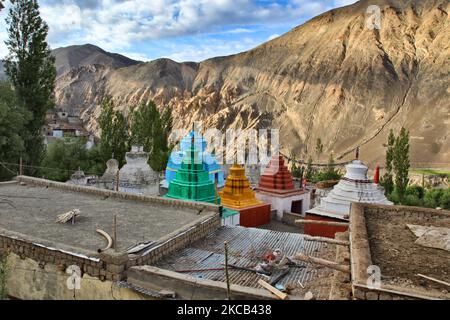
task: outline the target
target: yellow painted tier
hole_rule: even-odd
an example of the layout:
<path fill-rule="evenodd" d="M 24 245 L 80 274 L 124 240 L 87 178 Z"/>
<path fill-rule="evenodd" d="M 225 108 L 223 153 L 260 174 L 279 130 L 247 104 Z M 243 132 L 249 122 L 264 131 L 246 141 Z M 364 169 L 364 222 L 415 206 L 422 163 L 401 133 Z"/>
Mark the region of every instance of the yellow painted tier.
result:
<path fill-rule="evenodd" d="M 236 209 L 240 209 L 261 204 L 264 202 L 257 200 L 254 192 L 251 188 L 248 180 L 245 174 L 245 170 L 240 164 L 235 164 L 230 168 L 230 172 L 226 180 L 225 185 L 223 189 L 219 194 L 223 206 Z"/>

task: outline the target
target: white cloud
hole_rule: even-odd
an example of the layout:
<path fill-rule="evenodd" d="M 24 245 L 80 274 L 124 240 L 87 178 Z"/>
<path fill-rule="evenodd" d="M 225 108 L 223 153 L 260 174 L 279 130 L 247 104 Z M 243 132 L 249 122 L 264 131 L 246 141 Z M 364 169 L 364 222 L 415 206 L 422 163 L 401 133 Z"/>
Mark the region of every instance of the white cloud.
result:
<path fill-rule="evenodd" d="M 268 41 L 272 40 L 280 36 L 279 34 L 272 34 L 268 39 Z"/>
<path fill-rule="evenodd" d="M 273 38 L 285 30 L 277 29 L 270 31 L 271 27 L 283 24 L 295 25 L 334 6 L 345 5 L 356 1 L 348 0 L 289 0 L 280 4 L 274 0 L 260 1 L 254 0 L 62 0 L 40 0 L 41 14 L 49 25 L 49 42 L 53 48 L 75 44 L 92 43 L 110 51 L 130 52 L 135 59 L 143 60 L 149 57 L 135 48 L 135 44 L 156 40 L 171 41 L 178 44 L 167 54 L 177 60 L 194 60 L 198 61 L 199 57 L 211 57 L 210 53 L 216 55 L 224 55 L 238 52 L 259 44 L 254 39 L 252 44 L 241 43 L 236 38 L 262 31 L 274 33 Z M 196 38 L 202 35 L 217 36 L 216 40 L 223 37 L 227 39 L 213 42 L 203 37 L 204 42 L 199 42 L 195 45 L 178 43 L 178 39 L 183 37 Z M 6 39 L 6 29 L 3 23 L 7 12 L 3 9 L 0 13 L 0 41 Z M 6 48 L 2 42 L 0 46 L 0 58 L 6 54 Z M 258 38 L 263 41 L 270 33 Z M 214 49 L 215 44 L 219 49 Z"/>
<path fill-rule="evenodd" d="M 260 43 L 250 38 L 245 38 L 238 41 L 229 41 L 211 40 L 198 43 L 179 45 L 170 49 L 174 52 L 164 57 L 180 62 L 189 61 L 194 61 L 198 62 L 213 57 L 235 54 L 236 53 L 245 51 L 254 48 Z"/>
<path fill-rule="evenodd" d="M 251 27 L 262 24 L 267 25 L 300 19 L 303 16 L 309 16 L 319 13 L 325 9 L 321 1 L 295 0 L 286 4 L 271 3 L 263 5 L 253 0 L 163 0 L 100 0 L 95 8 L 82 5 L 83 1 L 66 0 L 63 4 L 53 3 L 43 3 L 42 10 L 44 17 L 48 17 L 52 39 L 59 40 L 70 29 L 71 25 L 80 26 L 84 33 L 80 35 L 87 42 L 92 42 L 110 49 L 115 48 L 128 48 L 133 41 L 164 39 L 172 37 L 219 32 L 227 33 L 222 30 L 230 27 L 229 34 L 246 33 L 251 32 Z"/>

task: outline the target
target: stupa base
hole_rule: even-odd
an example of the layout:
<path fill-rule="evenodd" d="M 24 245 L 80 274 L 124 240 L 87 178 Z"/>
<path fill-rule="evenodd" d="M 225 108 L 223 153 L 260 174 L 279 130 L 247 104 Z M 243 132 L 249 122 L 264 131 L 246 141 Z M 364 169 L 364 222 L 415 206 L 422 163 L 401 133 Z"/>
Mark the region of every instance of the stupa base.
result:
<path fill-rule="evenodd" d="M 304 233 L 311 236 L 324 237 L 331 238 L 335 238 L 336 233 L 340 232 L 344 232 L 348 230 L 348 227 L 344 226 L 334 226 L 315 224 L 304 224 Z M 317 215 L 309 213 L 306 213 L 305 220 L 314 220 L 332 222 L 348 222 L 348 220 L 344 220 L 340 219 Z"/>
<path fill-rule="evenodd" d="M 249 227 L 256 227 L 264 225 L 270 223 L 271 213 L 271 205 L 264 203 L 257 205 L 240 209 L 232 208 L 232 210 L 238 211 L 240 216 L 240 226 Z"/>
<path fill-rule="evenodd" d="M 309 209 L 310 203 L 310 193 L 307 191 L 301 191 L 297 190 L 293 192 L 285 194 L 275 194 L 257 190 L 256 193 L 256 198 L 266 203 L 270 203 L 272 210 L 276 210 L 276 220 L 282 221 L 284 211 L 285 212 L 290 212 L 298 214 L 304 216 L 305 212 Z"/>

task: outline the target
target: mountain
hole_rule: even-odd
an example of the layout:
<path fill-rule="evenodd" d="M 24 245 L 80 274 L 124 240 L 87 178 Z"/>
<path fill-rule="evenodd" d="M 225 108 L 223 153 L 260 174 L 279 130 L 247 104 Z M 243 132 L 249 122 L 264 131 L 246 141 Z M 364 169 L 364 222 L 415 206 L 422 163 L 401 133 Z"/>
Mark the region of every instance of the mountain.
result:
<path fill-rule="evenodd" d="M 385 143 L 390 129 L 398 131 L 403 125 L 411 131 L 411 158 L 413 166 L 450 166 L 450 50 L 449 0 L 364 0 L 348 6 L 327 12 L 275 39 L 246 52 L 230 56 L 213 58 L 199 63 L 178 63 L 165 58 L 145 63 L 130 62 L 130 66 L 118 63 L 124 59 L 113 54 L 88 56 L 76 59 L 57 58 L 57 67 L 60 73 L 57 82 L 56 97 L 58 106 L 81 115 L 89 129 L 96 130 L 99 104 L 104 96 L 111 96 L 126 113 L 133 104 L 152 99 L 161 106 L 170 106 L 174 109 L 175 127 L 187 128 L 193 121 L 202 121 L 205 128 L 212 127 L 223 131 L 228 128 L 279 128 L 282 150 L 298 159 L 310 157 L 325 161 L 332 152 L 337 159 L 351 159 L 357 146 L 361 146 L 361 157 L 365 162 L 383 164 Z M 379 5 L 382 13 L 381 30 L 366 28 L 368 5 Z M 315 149 L 316 141 L 320 138 L 324 146 L 322 155 L 317 155 Z M 62 48 L 65 57 L 71 56 L 72 48 Z"/>
<path fill-rule="evenodd" d="M 56 49 L 52 52 L 56 60 L 57 74 L 60 75 L 67 72 L 73 68 L 77 68 L 85 66 L 100 65 L 106 66 L 114 69 L 119 68 L 128 67 L 139 63 L 139 62 L 128 58 L 119 54 L 107 52 L 100 48 L 90 44 L 85 45 L 77 45 Z"/>

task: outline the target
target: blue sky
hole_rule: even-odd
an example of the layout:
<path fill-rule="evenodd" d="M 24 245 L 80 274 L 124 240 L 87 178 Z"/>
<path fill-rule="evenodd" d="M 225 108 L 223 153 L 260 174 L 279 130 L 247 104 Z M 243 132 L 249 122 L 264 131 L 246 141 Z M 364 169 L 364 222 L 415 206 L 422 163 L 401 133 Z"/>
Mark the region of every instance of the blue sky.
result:
<path fill-rule="evenodd" d="M 120 53 L 132 58 L 145 61 L 165 57 L 180 61 L 198 61 L 217 56 L 229 55 L 250 49 L 272 38 L 279 36 L 316 15 L 331 9 L 356 2 L 355 0 L 199 0 L 40 0 L 42 15 L 49 25 L 50 29 L 48 40 L 52 48 L 77 44 L 91 43 L 108 51 Z M 8 10 L 3 9 L 0 13 L 0 58 L 6 56 L 7 50 L 3 42 L 7 38 L 5 19 Z"/>

